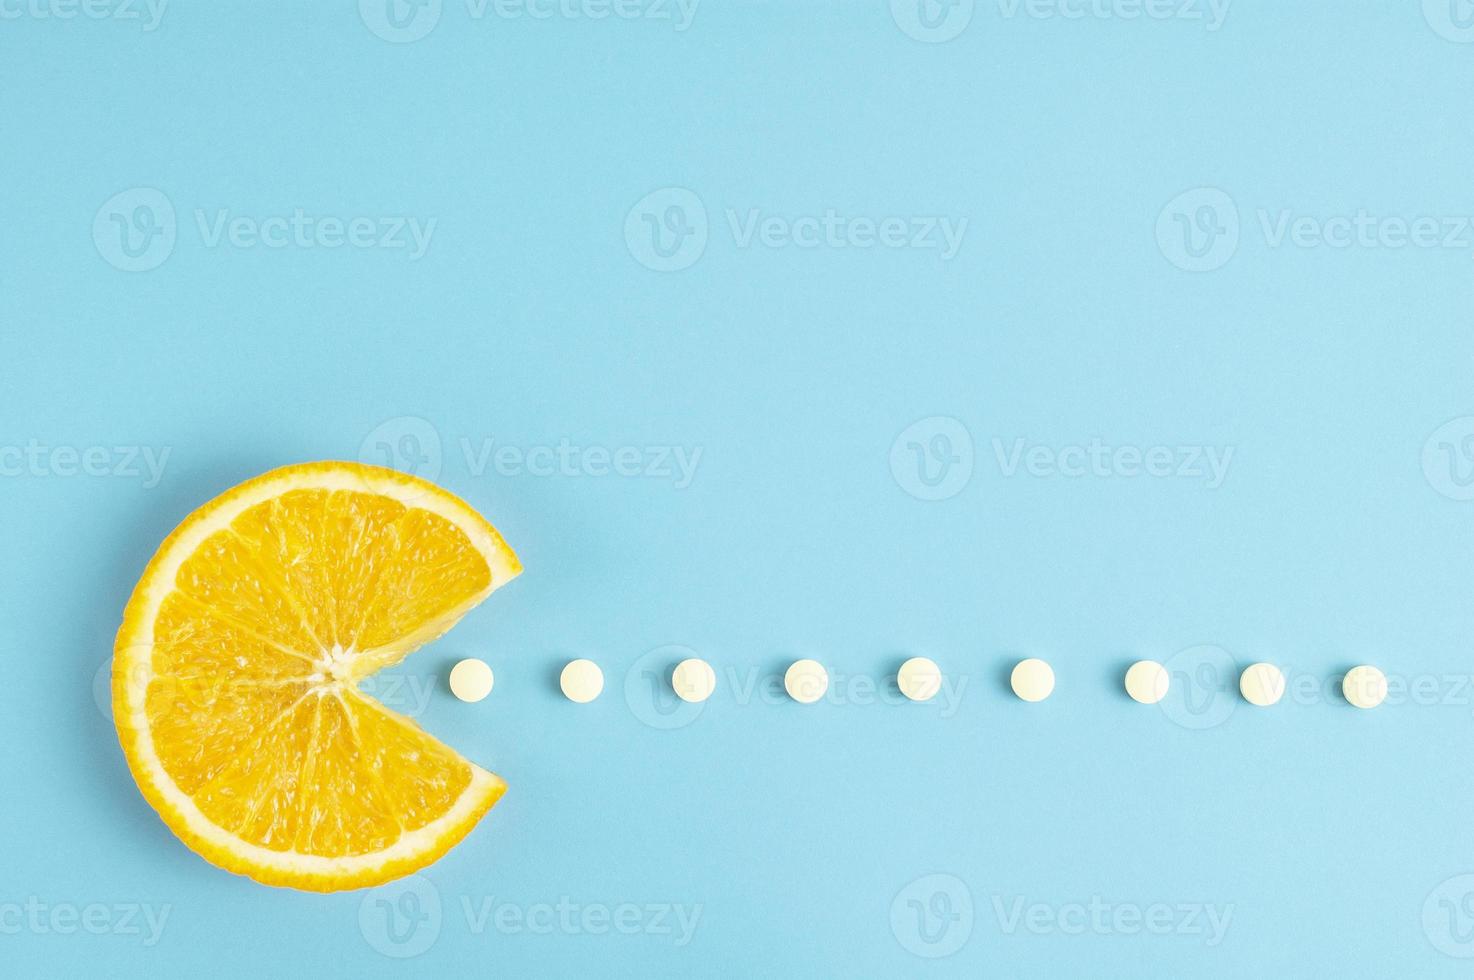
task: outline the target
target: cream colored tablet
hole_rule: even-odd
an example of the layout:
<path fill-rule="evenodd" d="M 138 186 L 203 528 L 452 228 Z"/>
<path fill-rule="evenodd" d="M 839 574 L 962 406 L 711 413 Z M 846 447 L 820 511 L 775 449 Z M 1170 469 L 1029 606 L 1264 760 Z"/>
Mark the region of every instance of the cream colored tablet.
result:
<path fill-rule="evenodd" d="M 1243 697 L 1252 704 L 1259 706 L 1269 706 L 1277 703 L 1283 695 L 1287 683 L 1280 668 L 1268 663 L 1256 663 L 1245 669 L 1241 675 L 1240 688 Z"/>
<path fill-rule="evenodd" d="M 598 697 L 602 690 L 604 681 L 601 669 L 589 659 L 575 659 L 566 665 L 560 675 L 560 686 L 564 694 L 571 700 L 578 703 L 588 703 Z"/>
<path fill-rule="evenodd" d="M 1376 667 L 1364 665 L 1354 668 L 1346 674 L 1342 681 L 1343 695 L 1349 703 L 1359 708 L 1368 709 L 1380 705 L 1386 698 L 1388 691 L 1388 683 L 1385 674 Z"/>
<path fill-rule="evenodd" d="M 698 658 L 689 658 L 679 663 L 675 668 L 672 677 L 672 685 L 675 692 L 684 702 L 698 703 L 706 701 L 714 692 L 716 684 L 716 676 L 713 668 L 706 662 Z"/>
<path fill-rule="evenodd" d="M 1141 704 L 1156 704 L 1166 696 L 1169 686 L 1169 673 L 1163 665 L 1155 661 L 1144 660 L 1134 663 L 1128 670 L 1125 677 L 1125 688 L 1130 697 Z"/>
<path fill-rule="evenodd" d="M 785 673 L 784 684 L 787 693 L 796 701 L 806 704 L 814 703 L 822 698 L 827 690 L 829 679 L 824 666 L 813 659 L 803 659 L 793 663 Z"/>
<path fill-rule="evenodd" d="M 914 657 L 905 661 L 898 670 L 897 684 L 904 696 L 913 701 L 920 702 L 929 701 L 939 692 L 941 684 L 941 674 L 938 665 L 927 657 Z"/>
<path fill-rule="evenodd" d="M 1055 680 L 1053 671 L 1049 664 L 1037 658 L 1031 658 L 1019 662 L 1011 673 L 1011 685 L 1016 695 L 1027 702 L 1039 702 L 1049 697 L 1054 688 Z"/>
<path fill-rule="evenodd" d="M 452 692 L 457 698 L 465 702 L 474 703 L 483 699 L 493 690 L 494 678 L 492 670 L 486 663 L 478 659 L 470 658 L 459 661 L 452 669 L 449 676 L 449 685 Z"/>

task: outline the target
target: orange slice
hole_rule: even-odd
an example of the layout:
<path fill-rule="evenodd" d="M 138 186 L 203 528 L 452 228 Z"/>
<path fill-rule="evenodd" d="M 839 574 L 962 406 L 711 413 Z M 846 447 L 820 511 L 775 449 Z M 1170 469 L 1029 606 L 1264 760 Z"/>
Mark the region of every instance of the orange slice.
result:
<path fill-rule="evenodd" d="M 520 563 L 494 527 L 461 500 L 430 483 L 395 471 L 352 463 L 326 462 L 283 467 L 244 483 L 197 509 L 159 546 L 128 603 L 114 651 L 113 708 L 121 745 L 140 790 L 176 835 L 210 862 L 268 884 L 327 892 L 379 884 L 431 864 L 464 836 L 503 794 L 506 784 L 359 691 L 358 682 L 443 633 L 492 592 L 520 572 Z"/>

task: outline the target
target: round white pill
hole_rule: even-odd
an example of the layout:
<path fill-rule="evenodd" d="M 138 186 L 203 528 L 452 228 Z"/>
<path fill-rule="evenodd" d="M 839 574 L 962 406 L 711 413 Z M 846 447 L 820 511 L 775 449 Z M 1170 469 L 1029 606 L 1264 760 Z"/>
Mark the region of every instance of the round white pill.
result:
<path fill-rule="evenodd" d="M 494 678 L 492 670 L 486 663 L 478 659 L 469 658 L 459 661 L 452 669 L 449 676 L 449 685 L 453 695 L 464 702 L 475 703 L 483 699 L 493 690 Z"/>
<path fill-rule="evenodd" d="M 1262 707 L 1276 704 L 1282 698 L 1286 684 L 1285 677 L 1279 668 L 1269 663 L 1256 663 L 1245 669 L 1241 674 L 1240 685 L 1241 694 L 1249 703 Z"/>
<path fill-rule="evenodd" d="M 575 659 L 566 665 L 560 674 L 560 686 L 565 696 L 577 703 L 588 703 L 598 697 L 603 687 L 603 677 L 601 669 L 593 661 L 586 659 Z"/>
<path fill-rule="evenodd" d="M 1128 670 L 1125 677 L 1125 688 L 1130 697 L 1141 704 L 1156 704 L 1166 696 L 1170 682 L 1168 670 L 1160 663 L 1149 660 L 1135 662 Z"/>
<path fill-rule="evenodd" d="M 706 662 L 698 658 L 689 658 L 679 663 L 674 669 L 672 677 L 672 685 L 675 692 L 684 702 L 697 703 L 706 701 L 714 692 L 716 684 L 716 676 L 713 668 Z"/>
<path fill-rule="evenodd" d="M 927 657 L 914 657 L 907 660 L 900 666 L 897 676 L 897 684 L 904 696 L 913 701 L 920 702 L 930 701 L 938 692 L 941 685 L 941 673 L 937 664 Z"/>
<path fill-rule="evenodd" d="M 785 673 L 784 685 L 789 696 L 800 703 L 809 704 L 820 700 L 827 691 L 829 680 L 827 673 L 823 665 L 812 659 L 803 659 L 793 663 Z"/>
<path fill-rule="evenodd" d="M 1343 695 L 1349 703 L 1359 708 L 1368 709 L 1380 705 L 1386 698 L 1388 691 L 1388 683 L 1385 674 L 1375 666 L 1363 665 L 1354 668 L 1346 674 L 1342 682 Z"/>
<path fill-rule="evenodd" d="M 1055 682 L 1053 670 L 1047 662 L 1036 658 L 1031 658 L 1019 662 L 1012 671 L 1010 681 L 1015 694 L 1026 702 L 1039 702 L 1049 697 L 1053 690 Z"/>

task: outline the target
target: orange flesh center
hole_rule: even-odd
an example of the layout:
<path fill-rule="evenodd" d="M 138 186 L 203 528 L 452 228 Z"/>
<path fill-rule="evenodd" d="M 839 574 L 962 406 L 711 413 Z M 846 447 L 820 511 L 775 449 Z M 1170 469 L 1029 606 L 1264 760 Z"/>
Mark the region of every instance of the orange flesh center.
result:
<path fill-rule="evenodd" d="M 472 779 L 470 765 L 408 720 L 377 705 L 355 686 L 366 676 L 403 658 L 420 640 L 434 638 L 492 579 L 487 562 L 460 528 L 436 514 L 379 495 L 342 490 L 294 490 L 249 508 L 204 541 L 179 568 L 174 585 L 157 610 L 146 705 L 153 742 L 165 772 L 211 821 L 243 840 L 274 850 L 333 857 L 377 852 L 447 812 Z"/>

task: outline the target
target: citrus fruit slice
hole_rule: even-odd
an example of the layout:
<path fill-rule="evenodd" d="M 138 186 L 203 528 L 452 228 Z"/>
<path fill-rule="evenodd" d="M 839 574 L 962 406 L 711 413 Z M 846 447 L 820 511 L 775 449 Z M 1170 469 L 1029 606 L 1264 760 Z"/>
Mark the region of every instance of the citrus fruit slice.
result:
<path fill-rule="evenodd" d="M 506 790 L 503 780 L 471 763 L 359 690 L 358 682 L 442 634 L 492 591 L 520 573 L 520 563 L 495 528 L 464 502 L 430 483 L 395 471 L 352 463 L 328 462 L 282 467 L 242 484 L 197 509 L 159 546 L 128 603 L 114 651 L 113 708 L 121 746 L 141 791 L 177 836 L 210 862 L 268 884 L 327 892 L 379 884 L 430 864 L 465 836 Z"/>

